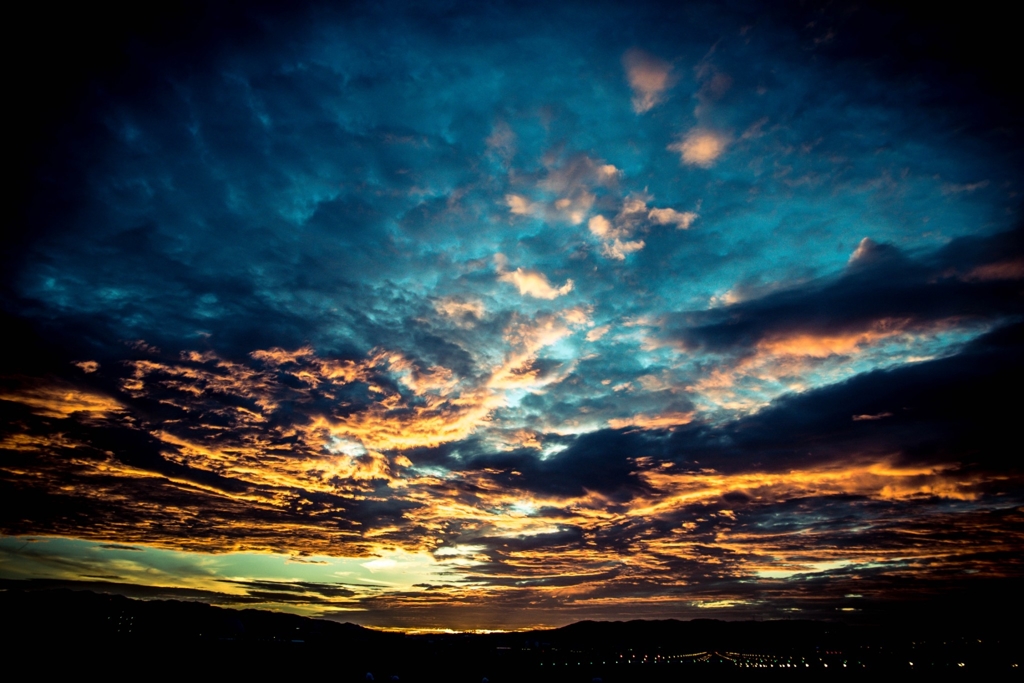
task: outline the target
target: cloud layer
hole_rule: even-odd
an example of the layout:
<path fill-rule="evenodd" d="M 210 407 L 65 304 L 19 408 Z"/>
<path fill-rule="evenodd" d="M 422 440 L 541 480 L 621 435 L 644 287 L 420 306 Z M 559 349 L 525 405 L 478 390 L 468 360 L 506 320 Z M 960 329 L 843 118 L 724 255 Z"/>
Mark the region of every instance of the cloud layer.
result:
<path fill-rule="evenodd" d="M 1022 476 L 1003 444 L 1015 441 L 1013 405 L 1003 397 L 1021 378 L 1024 245 L 1017 215 L 1019 145 L 980 95 L 966 99 L 941 69 L 887 67 L 860 55 L 861 12 L 647 5 L 572 13 L 460 7 L 451 14 L 397 3 L 381 9 L 251 8 L 243 17 L 199 16 L 189 50 L 150 40 L 128 73 L 90 75 L 95 85 L 50 134 L 4 250 L 3 318 L 11 346 L 0 363 L 0 475 L 1 576 L 299 611 L 380 626 L 490 628 L 564 624 L 575 619 L 687 616 L 829 616 L 962 590 L 968 593 L 1021 578 Z"/>

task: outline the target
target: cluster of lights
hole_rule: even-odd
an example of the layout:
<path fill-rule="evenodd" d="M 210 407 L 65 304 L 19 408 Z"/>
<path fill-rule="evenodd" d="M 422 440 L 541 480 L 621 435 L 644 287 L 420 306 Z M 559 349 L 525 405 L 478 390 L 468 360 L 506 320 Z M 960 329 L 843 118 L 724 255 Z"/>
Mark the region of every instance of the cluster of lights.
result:
<path fill-rule="evenodd" d="M 619 654 L 617 659 L 612 660 L 612 664 L 645 664 L 697 662 L 707 663 L 716 660 L 720 663 L 730 662 L 735 666 L 743 668 L 770 668 L 799 670 L 801 667 L 810 669 L 811 663 L 800 657 L 783 657 L 771 655 L 715 651 L 717 652 L 699 652 L 673 655 Z M 585 662 L 581 660 L 576 662 L 576 666 L 591 665 L 608 665 L 608 660 Z M 551 666 L 569 666 L 572 662 L 550 662 Z M 829 668 L 830 664 L 819 656 L 818 663 L 824 668 Z M 834 665 L 849 668 L 850 664 L 846 659 Z M 955 662 L 956 668 L 966 668 L 966 662 Z M 867 667 L 863 662 L 855 662 L 852 666 Z M 908 665 L 912 668 L 916 665 L 914 661 L 908 661 Z M 1010 668 L 1018 668 L 1018 663 L 1013 663 Z M 828 654 L 841 655 L 838 652 Z M 546 664 L 541 662 L 541 667 Z"/>

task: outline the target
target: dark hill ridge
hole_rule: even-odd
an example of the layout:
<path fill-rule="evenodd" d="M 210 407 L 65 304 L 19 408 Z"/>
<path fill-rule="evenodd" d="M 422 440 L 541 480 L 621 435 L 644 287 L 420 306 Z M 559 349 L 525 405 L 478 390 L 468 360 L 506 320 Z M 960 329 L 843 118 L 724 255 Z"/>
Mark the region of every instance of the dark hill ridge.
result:
<path fill-rule="evenodd" d="M 594 681 L 645 681 L 778 675 L 816 679 L 886 672 L 977 675 L 1013 675 L 1022 661 L 1019 635 L 986 633 L 877 627 L 813 621 L 728 622 L 704 619 L 681 621 L 578 622 L 558 629 L 495 634 L 402 635 L 333 621 L 252 609 L 233 609 L 180 600 L 137 600 L 122 596 L 67 589 L 27 590 L 17 582 L 6 582 L 0 593 L 4 651 L 41 662 L 46 670 L 98 668 L 127 676 L 158 661 L 160 669 L 182 673 L 197 671 L 224 674 L 283 675 L 318 674 L 342 681 L 366 680 L 369 672 L 378 680 L 427 681 Z"/>
<path fill-rule="evenodd" d="M 9 589 L 0 593 L 0 606 L 8 626 L 16 619 L 18 625 L 17 638 L 39 637 L 58 641 L 65 638 L 91 641 L 108 640 L 176 642 L 187 641 L 230 641 L 336 643 L 386 642 L 401 639 L 403 635 L 376 631 L 352 624 L 255 609 L 235 609 L 212 606 L 198 601 L 164 600 L 136 600 L 119 595 L 62 589 L 32 591 Z"/>

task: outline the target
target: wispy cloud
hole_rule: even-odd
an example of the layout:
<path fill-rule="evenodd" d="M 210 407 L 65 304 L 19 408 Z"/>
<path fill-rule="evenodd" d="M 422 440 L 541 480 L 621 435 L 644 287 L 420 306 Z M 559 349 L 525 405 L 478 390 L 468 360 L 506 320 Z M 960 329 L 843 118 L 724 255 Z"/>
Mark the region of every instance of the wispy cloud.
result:
<path fill-rule="evenodd" d="M 622 60 L 630 87 L 633 91 L 632 105 L 635 112 L 639 115 L 650 110 L 663 101 L 665 94 L 675 83 L 677 78 L 673 73 L 672 65 L 639 49 L 631 49 L 624 54 Z"/>

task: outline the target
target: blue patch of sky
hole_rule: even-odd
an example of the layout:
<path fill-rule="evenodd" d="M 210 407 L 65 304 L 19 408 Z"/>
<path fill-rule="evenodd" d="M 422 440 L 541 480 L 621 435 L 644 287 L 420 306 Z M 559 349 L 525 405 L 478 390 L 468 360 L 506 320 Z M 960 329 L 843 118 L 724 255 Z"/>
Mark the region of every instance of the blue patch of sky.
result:
<path fill-rule="evenodd" d="M 410 587 L 417 582 L 445 575 L 448 582 L 460 582 L 458 577 L 446 575 L 446 568 L 433 562 L 428 555 L 400 551 L 386 552 L 382 556 L 356 557 L 298 556 L 278 553 L 243 552 L 212 553 L 187 551 L 141 545 L 123 546 L 106 542 L 60 537 L 32 536 L 0 536 L 0 565 L 6 578 L 82 580 L 98 579 L 168 587 L 191 588 L 238 594 L 239 589 L 226 582 L 238 579 L 249 581 L 307 582 L 355 586 L 381 584 Z"/>

